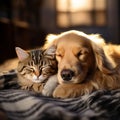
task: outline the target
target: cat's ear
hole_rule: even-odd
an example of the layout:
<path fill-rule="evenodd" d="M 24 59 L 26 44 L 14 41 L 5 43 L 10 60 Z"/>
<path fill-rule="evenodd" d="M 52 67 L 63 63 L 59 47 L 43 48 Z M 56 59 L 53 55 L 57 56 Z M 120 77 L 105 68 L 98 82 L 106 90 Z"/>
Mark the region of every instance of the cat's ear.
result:
<path fill-rule="evenodd" d="M 51 46 L 45 50 L 44 55 L 47 57 L 52 59 L 55 58 L 56 49 L 57 48 L 53 45 Z"/>
<path fill-rule="evenodd" d="M 50 47 L 46 49 L 45 53 L 51 55 L 55 54 L 56 52 L 56 47 L 54 45 L 50 46 Z"/>
<path fill-rule="evenodd" d="M 19 47 L 16 47 L 15 50 L 19 60 L 22 61 L 29 57 L 29 54 L 24 50 Z"/>

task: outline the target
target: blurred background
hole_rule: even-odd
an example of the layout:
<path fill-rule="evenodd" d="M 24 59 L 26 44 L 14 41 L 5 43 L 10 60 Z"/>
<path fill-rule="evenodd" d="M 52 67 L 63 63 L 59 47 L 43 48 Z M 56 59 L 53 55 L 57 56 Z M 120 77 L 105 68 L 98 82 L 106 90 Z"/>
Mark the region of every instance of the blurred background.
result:
<path fill-rule="evenodd" d="M 102 35 L 106 40 L 108 42 L 110 42 L 118 44 L 120 43 L 120 13 L 120 1 L 118 0 L 0 0 L 0 63 L 7 59 L 12 58 L 16 56 L 15 50 L 15 46 L 18 46 L 24 49 L 29 49 L 44 45 L 45 37 L 48 33 L 58 33 L 73 29 L 82 31 L 86 33 L 98 33 Z"/>

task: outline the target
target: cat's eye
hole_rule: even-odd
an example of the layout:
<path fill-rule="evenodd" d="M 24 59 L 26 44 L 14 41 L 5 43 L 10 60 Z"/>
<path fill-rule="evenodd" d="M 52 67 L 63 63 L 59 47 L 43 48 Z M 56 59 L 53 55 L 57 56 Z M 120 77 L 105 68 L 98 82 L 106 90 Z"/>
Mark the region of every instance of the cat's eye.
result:
<path fill-rule="evenodd" d="M 32 67 L 31 70 L 32 72 L 36 72 L 35 71 Z"/>
<path fill-rule="evenodd" d="M 40 68 L 39 70 L 40 76 L 42 73 L 42 68 Z"/>
<path fill-rule="evenodd" d="M 34 72 L 35 71 L 34 68 L 27 68 L 26 70 L 30 72 Z"/>

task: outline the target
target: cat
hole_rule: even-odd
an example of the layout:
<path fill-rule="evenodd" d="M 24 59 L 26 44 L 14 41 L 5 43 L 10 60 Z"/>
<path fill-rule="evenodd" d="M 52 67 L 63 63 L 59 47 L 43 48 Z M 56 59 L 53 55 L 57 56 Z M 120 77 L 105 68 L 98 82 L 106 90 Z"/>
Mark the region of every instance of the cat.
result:
<path fill-rule="evenodd" d="M 52 47 L 48 49 L 43 49 L 43 48 L 31 50 L 30 51 L 26 51 L 19 47 L 16 47 L 16 53 L 19 60 L 18 64 L 17 69 L 18 82 L 21 87 L 21 89 L 30 90 L 32 90 L 36 92 L 41 93 L 46 96 L 52 96 L 52 93 L 54 89 L 57 85 L 57 62 L 55 58 L 55 49 L 56 48 Z"/>

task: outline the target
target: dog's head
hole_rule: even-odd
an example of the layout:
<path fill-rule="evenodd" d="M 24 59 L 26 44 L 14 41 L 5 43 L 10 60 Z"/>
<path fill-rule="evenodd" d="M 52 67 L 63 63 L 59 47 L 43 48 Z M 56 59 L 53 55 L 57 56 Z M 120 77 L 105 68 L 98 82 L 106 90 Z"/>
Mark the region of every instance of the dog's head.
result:
<path fill-rule="evenodd" d="M 84 33 L 76 31 L 68 31 L 56 36 L 54 36 L 54 40 L 52 43 L 56 48 L 56 58 L 58 62 L 58 80 L 60 84 L 65 83 L 80 83 L 84 82 L 89 79 L 92 79 L 93 75 L 94 77 L 95 72 L 97 69 L 101 71 L 106 74 L 108 74 L 112 73 L 113 66 L 104 53 L 104 52 L 101 46 L 102 45 L 101 43 L 97 44 L 91 40 L 92 37 Z M 98 39 L 98 37 L 95 38 Z M 51 39 L 50 36 L 49 38 Z"/>

